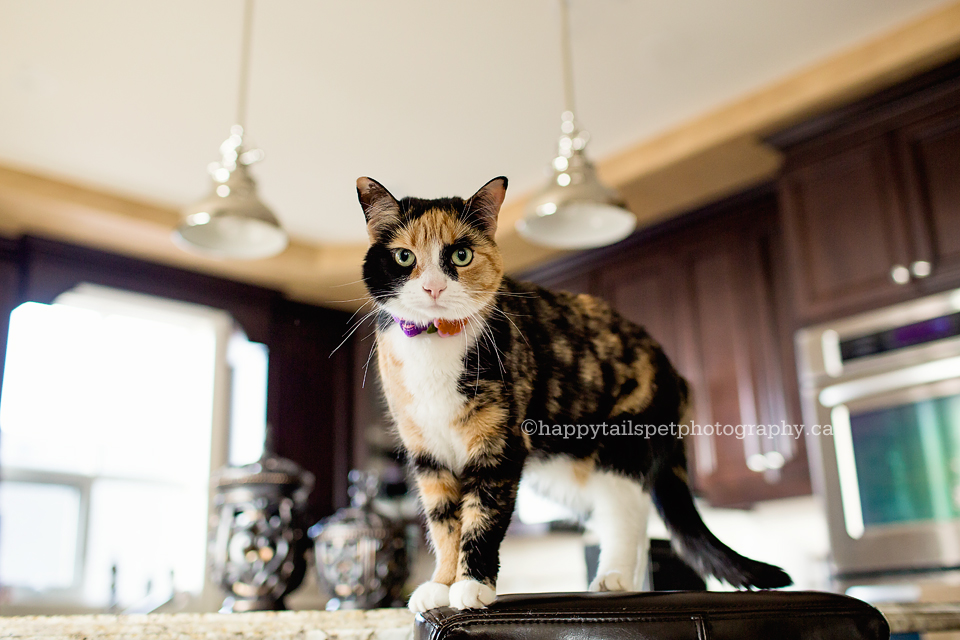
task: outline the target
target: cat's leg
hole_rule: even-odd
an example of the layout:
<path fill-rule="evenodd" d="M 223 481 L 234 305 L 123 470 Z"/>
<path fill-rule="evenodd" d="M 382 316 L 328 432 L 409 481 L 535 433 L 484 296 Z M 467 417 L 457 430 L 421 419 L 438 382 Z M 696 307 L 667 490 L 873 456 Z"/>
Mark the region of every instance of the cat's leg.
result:
<path fill-rule="evenodd" d="M 638 548 L 638 557 L 634 577 L 634 586 L 635 590 L 642 590 L 647 572 L 647 566 L 649 561 L 650 541 L 648 530 L 648 524 L 649 516 L 652 506 L 652 499 L 650 494 L 645 491 L 641 491 L 641 520 L 639 533 L 640 537 Z"/>
<path fill-rule="evenodd" d="M 499 550 L 509 524 L 515 504 L 521 469 L 520 465 L 504 461 L 492 466 L 480 466 L 465 470 L 462 481 L 461 544 L 456 581 L 450 588 L 450 606 L 460 609 L 485 607 L 496 600 L 496 581 L 499 570 Z"/>
<path fill-rule="evenodd" d="M 435 569 L 431 580 L 420 585 L 411 596 L 408 605 L 413 612 L 421 612 L 450 604 L 449 594 L 450 586 L 456 579 L 461 537 L 460 504 L 461 496 L 460 483 L 451 471 L 431 465 L 414 463 L 414 472 L 422 506 L 427 520 L 429 538 L 435 555 Z"/>
<path fill-rule="evenodd" d="M 593 506 L 589 525 L 599 538 L 600 551 L 597 575 L 589 587 L 591 591 L 629 591 L 639 586 L 635 579 L 638 575 L 641 581 L 645 572 L 648 548 L 647 525 L 651 501 L 638 482 L 620 475 L 599 470 L 591 475 L 586 488 Z"/>

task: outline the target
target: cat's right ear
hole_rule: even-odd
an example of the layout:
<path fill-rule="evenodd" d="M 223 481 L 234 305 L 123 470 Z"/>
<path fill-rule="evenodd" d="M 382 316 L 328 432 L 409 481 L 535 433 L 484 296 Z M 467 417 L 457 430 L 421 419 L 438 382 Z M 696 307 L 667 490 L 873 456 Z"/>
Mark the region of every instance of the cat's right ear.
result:
<path fill-rule="evenodd" d="M 400 216 L 400 205 L 390 192 L 378 182 L 368 177 L 360 177 L 357 181 L 358 198 L 362 207 L 367 224 L 368 235 L 372 244 L 377 241 L 382 231 L 390 226 Z"/>
<path fill-rule="evenodd" d="M 506 177 L 500 176 L 489 181 L 466 202 L 465 215 L 478 220 L 490 239 L 494 238 L 497 228 L 497 219 L 504 200 L 508 181 Z"/>

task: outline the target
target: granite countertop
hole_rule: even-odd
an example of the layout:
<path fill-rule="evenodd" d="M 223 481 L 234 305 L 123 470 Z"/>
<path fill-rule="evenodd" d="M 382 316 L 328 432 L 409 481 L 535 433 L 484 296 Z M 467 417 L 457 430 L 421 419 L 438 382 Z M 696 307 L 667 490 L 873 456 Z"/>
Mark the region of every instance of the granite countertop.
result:
<path fill-rule="evenodd" d="M 0 638 L 33 638 L 45 640 L 63 640 L 94 639 L 115 640 L 137 638 L 149 640 L 183 640 L 225 638 L 237 640 L 410 640 L 413 636 L 413 614 L 404 609 L 382 609 L 369 611 L 337 611 L 262 612 L 239 614 L 170 614 L 74 616 L 31 616 L 0 618 Z M 960 630 L 960 603 L 901 604 L 889 603 L 876 605 L 889 621 L 892 633 L 923 632 Z"/>
<path fill-rule="evenodd" d="M 874 605 L 882 612 L 890 625 L 892 634 L 900 633 L 923 632 L 956 631 L 960 630 L 960 603 L 878 603 Z"/>
<path fill-rule="evenodd" d="M 0 638 L 32 638 L 46 640 L 70 640 L 91 639 L 116 640 L 138 638 L 149 640 L 183 640 L 227 638 L 232 640 L 410 640 L 413 636 L 414 614 L 405 609 L 381 609 L 368 611 L 313 611 L 255 612 L 240 614 L 164 614 L 65 616 L 31 616 L 0 618 Z"/>

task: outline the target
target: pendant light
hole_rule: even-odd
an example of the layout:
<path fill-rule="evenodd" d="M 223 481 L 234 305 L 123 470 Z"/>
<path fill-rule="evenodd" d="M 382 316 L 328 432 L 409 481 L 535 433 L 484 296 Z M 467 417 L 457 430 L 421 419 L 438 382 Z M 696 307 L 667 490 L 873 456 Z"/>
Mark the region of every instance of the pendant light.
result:
<path fill-rule="evenodd" d="M 174 241 L 185 250 L 213 257 L 232 259 L 257 259 L 270 257 L 281 253 L 287 246 L 287 236 L 275 215 L 258 197 L 255 183 L 248 170 L 248 166 L 262 159 L 264 154 L 260 149 L 246 150 L 243 143 L 252 27 L 253 0 L 245 0 L 242 37 L 241 60 L 237 114 L 237 124 L 231 127 L 229 137 L 220 145 L 221 160 L 207 166 L 214 185 L 209 197 L 184 208 L 182 222 L 173 235 Z"/>
<path fill-rule="evenodd" d="M 517 224 L 518 232 L 526 239 L 536 244 L 557 248 L 572 249 L 592 248 L 612 244 L 627 237 L 636 228 L 636 218 L 626 207 L 616 191 L 600 182 L 594 167 L 584 152 L 590 134 L 578 128 L 574 113 L 574 94 L 569 17 L 569 0 L 560 0 L 561 44 L 565 110 L 561 117 L 561 134 L 558 145 L 558 152 L 551 165 L 552 176 L 548 184 L 528 201 L 526 213 Z"/>

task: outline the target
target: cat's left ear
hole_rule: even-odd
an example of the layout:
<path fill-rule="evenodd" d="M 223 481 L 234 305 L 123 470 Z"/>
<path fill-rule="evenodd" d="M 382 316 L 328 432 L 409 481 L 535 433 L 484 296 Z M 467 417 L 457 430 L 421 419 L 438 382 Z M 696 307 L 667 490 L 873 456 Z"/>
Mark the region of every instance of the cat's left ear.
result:
<path fill-rule="evenodd" d="M 478 190 L 466 203 L 464 214 L 467 219 L 476 219 L 490 239 L 494 237 L 497 227 L 498 214 L 503 203 L 508 182 L 507 177 L 501 176 L 491 180 Z"/>

